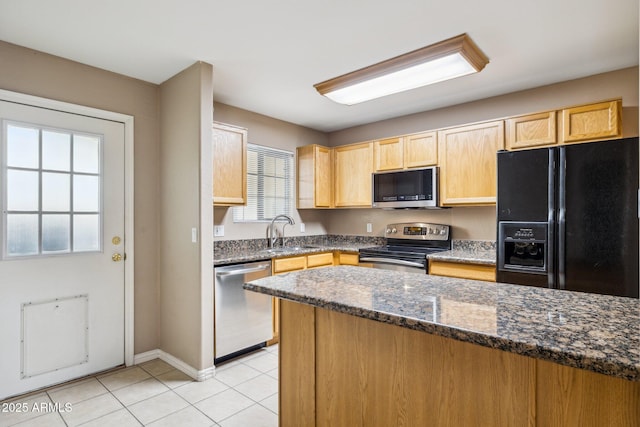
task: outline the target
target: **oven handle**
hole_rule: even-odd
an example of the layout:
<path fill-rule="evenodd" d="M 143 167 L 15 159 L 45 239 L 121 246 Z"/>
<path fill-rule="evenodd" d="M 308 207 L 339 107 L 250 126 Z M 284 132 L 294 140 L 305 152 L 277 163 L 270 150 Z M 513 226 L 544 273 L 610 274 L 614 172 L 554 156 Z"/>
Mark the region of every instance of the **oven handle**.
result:
<path fill-rule="evenodd" d="M 425 268 L 425 265 L 422 263 L 403 260 L 397 259 L 377 257 L 360 257 L 359 261 L 370 262 L 384 262 L 384 263 L 400 265 L 405 266 L 421 268 Z"/>

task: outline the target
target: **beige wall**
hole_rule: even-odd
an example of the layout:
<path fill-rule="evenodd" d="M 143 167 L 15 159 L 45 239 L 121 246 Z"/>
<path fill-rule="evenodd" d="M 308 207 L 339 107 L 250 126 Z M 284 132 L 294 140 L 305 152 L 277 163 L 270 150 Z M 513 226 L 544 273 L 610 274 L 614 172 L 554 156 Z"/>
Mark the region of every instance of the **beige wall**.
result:
<path fill-rule="evenodd" d="M 638 136 L 638 66 L 626 69 L 510 94 L 437 110 L 420 113 L 334 132 L 328 135 L 330 145 L 334 146 L 481 121 L 587 103 L 619 97 L 623 98 L 623 127 L 625 136 Z M 371 209 L 327 211 L 325 222 L 328 234 L 372 235 L 382 236 L 386 223 L 408 221 L 427 221 L 452 225 L 452 235 L 453 239 L 496 240 L 495 207 L 457 207 L 441 211 L 421 210 L 404 211 Z M 366 223 L 373 223 L 373 233 L 366 233 Z"/>
<path fill-rule="evenodd" d="M 0 88 L 32 95 L 130 115 L 134 117 L 135 163 L 135 290 L 135 339 L 134 352 L 139 353 L 157 348 L 159 343 L 158 336 L 158 236 L 159 231 L 158 212 L 159 188 L 158 109 L 158 87 L 155 85 L 0 41 Z"/>
<path fill-rule="evenodd" d="M 212 209 L 201 211 L 201 173 L 211 175 L 212 168 L 201 172 L 201 149 L 207 158 L 206 164 L 211 164 L 211 124 L 213 103 L 212 90 L 212 65 L 198 62 L 160 85 L 160 133 L 161 137 L 160 164 L 161 175 L 160 230 L 160 348 L 198 370 L 213 367 L 213 278 L 211 264 L 213 257 L 211 239 L 205 241 L 204 246 L 210 250 L 202 251 L 201 240 L 192 242 L 192 229 L 200 229 L 201 220 L 212 224 Z M 202 277 L 201 265 L 207 265 L 209 273 Z M 206 179 L 209 194 L 211 190 L 211 179 Z M 210 225 L 202 228 L 211 231 Z"/>
<path fill-rule="evenodd" d="M 246 128 L 248 129 L 248 142 L 294 152 L 296 147 L 311 144 L 327 145 L 328 141 L 327 135 L 321 132 L 223 104 L 214 103 L 214 120 Z M 214 212 L 214 223 L 225 227 L 225 236 L 214 238 L 218 240 L 266 238 L 267 223 L 251 223 L 233 224 L 233 208 L 223 207 L 215 207 Z M 307 210 L 294 212 L 293 217 L 296 223 L 294 226 L 287 225 L 285 232 L 286 236 L 326 234 L 326 225 L 322 211 Z M 306 233 L 300 233 L 300 222 L 305 223 Z M 283 226 L 278 225 L 278 230 Z"/>

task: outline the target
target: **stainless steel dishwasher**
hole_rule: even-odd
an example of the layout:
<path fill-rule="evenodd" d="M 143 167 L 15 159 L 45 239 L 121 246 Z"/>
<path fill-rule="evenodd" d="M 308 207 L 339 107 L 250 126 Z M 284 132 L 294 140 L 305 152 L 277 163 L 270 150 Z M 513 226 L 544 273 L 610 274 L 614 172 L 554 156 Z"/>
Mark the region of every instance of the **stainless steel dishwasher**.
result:
<path fill-rule="evenodd" d="M 214 268 L 215 276 L 215 318 L 214 331 L 215 341 L 214 360 L 216 364 L 261 347 L 265 346 L 267 341 L 273 337 L 272 320 L 272 297 L 262 294 L 244 290 L 242 286 L 246 282 L 254 280 L 271 275 L 271 260 L 241 264 L 227 265 Z"/>

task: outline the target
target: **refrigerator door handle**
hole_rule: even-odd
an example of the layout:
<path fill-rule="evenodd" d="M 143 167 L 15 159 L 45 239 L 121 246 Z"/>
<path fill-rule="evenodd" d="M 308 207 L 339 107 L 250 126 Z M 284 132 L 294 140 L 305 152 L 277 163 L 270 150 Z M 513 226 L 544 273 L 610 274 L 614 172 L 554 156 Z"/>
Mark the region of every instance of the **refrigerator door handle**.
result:
<path fill-rule="evenodd" d="M 555 267 L 554 263 L 555 251 L 555 205 L 555 186 L 556 150 L 550 148 L 548 151 L 548 196 L 547 241 L 546 254 L 547 254 L 545 262 L 547 271 L 548 287 L 553 289 L 555 286 Z"/>
<path fill-rule="evenodd" d="M 562 146 L 559 150 L 558 181 L 558 220 L 557 247 L 558 251 L 557 258 L 558 281 L 557 286 L 558 289 L 565 289 L 566 285 L 565 268 L 566 246 L 566 202 L 565 198 L 566 186 L 566 148 Z"/>

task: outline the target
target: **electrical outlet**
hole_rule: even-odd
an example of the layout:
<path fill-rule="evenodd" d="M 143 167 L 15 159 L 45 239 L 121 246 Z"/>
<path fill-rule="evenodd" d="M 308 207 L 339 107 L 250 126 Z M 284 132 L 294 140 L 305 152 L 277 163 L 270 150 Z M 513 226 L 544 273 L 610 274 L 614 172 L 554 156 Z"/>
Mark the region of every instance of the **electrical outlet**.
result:
<path fill-rule="evenodd" d="M 304 223 L 300 223 L 300 232 L 303 233 L 306 231 L 306 228 Z"/>
<path fill-rule="evenodd" d="M 222 225 L 217 225 L 219 226 L 214 226 L 214 237 L 223 237 L 224 235 L 224 226 Z"/>
<path fill-rule="evenodd" d="M 372 223 L 367 223 L 366 226 L 366 231 L 369 233 L 373 232 L 372 231 Z"/>

